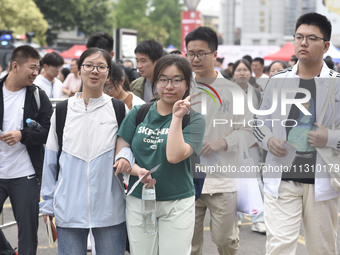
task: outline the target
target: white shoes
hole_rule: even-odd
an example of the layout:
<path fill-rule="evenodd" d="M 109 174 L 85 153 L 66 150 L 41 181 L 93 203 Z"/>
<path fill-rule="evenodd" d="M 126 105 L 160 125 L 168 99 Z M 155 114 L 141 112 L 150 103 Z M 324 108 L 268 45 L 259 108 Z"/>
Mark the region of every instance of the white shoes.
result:
<path fill-rule="evenodd" d="M 264 222 L 255 222 L 254 224 L 253 222 L 251 229 L 253 232 L 257 232 L 261 234 L 266 234 L 266 228 Z"/>

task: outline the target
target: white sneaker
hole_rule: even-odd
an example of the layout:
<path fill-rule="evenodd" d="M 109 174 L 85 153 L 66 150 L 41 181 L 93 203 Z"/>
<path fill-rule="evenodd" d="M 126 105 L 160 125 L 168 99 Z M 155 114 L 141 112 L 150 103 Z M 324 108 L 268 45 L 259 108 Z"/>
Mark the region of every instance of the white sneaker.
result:
<path fill-rule="evenodd" d="M 261 234 L 266 234 L 266 228 L 264 222 L 255 222 L 254 224 L 253 222 L 251 229 L 253 232 L 257 232 Z"/>

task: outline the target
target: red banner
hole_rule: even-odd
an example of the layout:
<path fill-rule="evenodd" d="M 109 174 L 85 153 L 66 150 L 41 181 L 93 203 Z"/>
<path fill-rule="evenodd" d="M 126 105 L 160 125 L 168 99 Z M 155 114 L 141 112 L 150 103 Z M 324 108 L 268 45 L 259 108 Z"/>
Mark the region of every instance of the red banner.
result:
<path fill-rule="evenodd" d="M 181 50 L 184 54 L 186 51 L 185 42 L 185 38 L 187 34 L 196 28 L 201 26 L 202 21 L 201 20 L 201 13 L 197 11 L 182 11 L 182 20 L 181 39 Z"/>

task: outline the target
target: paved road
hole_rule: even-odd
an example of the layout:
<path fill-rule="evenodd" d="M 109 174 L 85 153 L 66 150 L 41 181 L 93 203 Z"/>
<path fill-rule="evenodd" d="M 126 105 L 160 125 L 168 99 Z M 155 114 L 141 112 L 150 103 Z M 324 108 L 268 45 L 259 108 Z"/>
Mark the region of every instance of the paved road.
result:
<path fill-rule="evenodd" d="M 240 246 L 238 254 L 241 255 L 261 255 L 265 254 L 265 246 L 266 236 L 251 231 L 251 222 L 250 217 L 246 216 L 240 228 Z M 44 223 L 42 217 L 40 217 L 39 222 L 39 236 L 38 255 L 57 255 L 57 244 L 49 245 L 46 233 L 46 228 Z M 209 213 L 207 213 L 204 224 L 205 228 L 203 250 L 203 255 L 218 255 L 218 252 L 215 246 L 211 241 L 209 223 Z M 17 230 L 16 225 L 14 226 L 7 227 L 3 229 L 6 236 L 13 247 L 17 247 Z M 8 222 L 13 221 L 13 217 L 12 210 L 10 206 L 9 202 L 6 202 L 4 209 L 4 222 Z M 303 235 L 303 229 L 299 238 L 297 250 L 297 255 L 306 255 L 304 238 Z M 338 239 L 338 247 L 340 247 L 339 237 Z M 87 254 L 91 254 L 90 252 Z M 340 219 L 339 222 L 340 225 Z"/>

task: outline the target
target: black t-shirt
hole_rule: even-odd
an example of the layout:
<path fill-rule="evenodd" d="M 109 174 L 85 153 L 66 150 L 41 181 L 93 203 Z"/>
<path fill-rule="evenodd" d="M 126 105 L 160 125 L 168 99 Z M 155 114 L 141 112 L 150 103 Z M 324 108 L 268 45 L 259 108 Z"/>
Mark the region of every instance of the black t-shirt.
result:
<path fill-rule="evenodd" d="M 316 120 L 315 114 L 316 108 L 315 104 L 316 100 L 316 89 L 315 80 L 313 79 L 308 80 L 300 79 L 299 87 L 309 90 L 311 94 L 311 98 L 309 102 L 302 105 L 312 114 L 310 115 L 305 115 L 296 105 L 292 105 L 288 118 L 289 119 L 294 119 L 296 122 L 291 121 L 287 123 L 286 132 L 287 135 L 286 140 L 295 146 L 297 150 L 295 158 L 289 172 L 283 172 L 282 176 L 282 180 L 291 180 L 303 183 L 314 184 L 315 178 L 316 151 L 315 147 L 310 146 L 308 139 L 308 134 L 311 130 L 315 130 L 316 128 L 314 124 Z M 303 98 L 306 96 L 302 93 L 297 93 L 295 99 Z M 296 124 L 296 126 L 290 127 Z"/>

